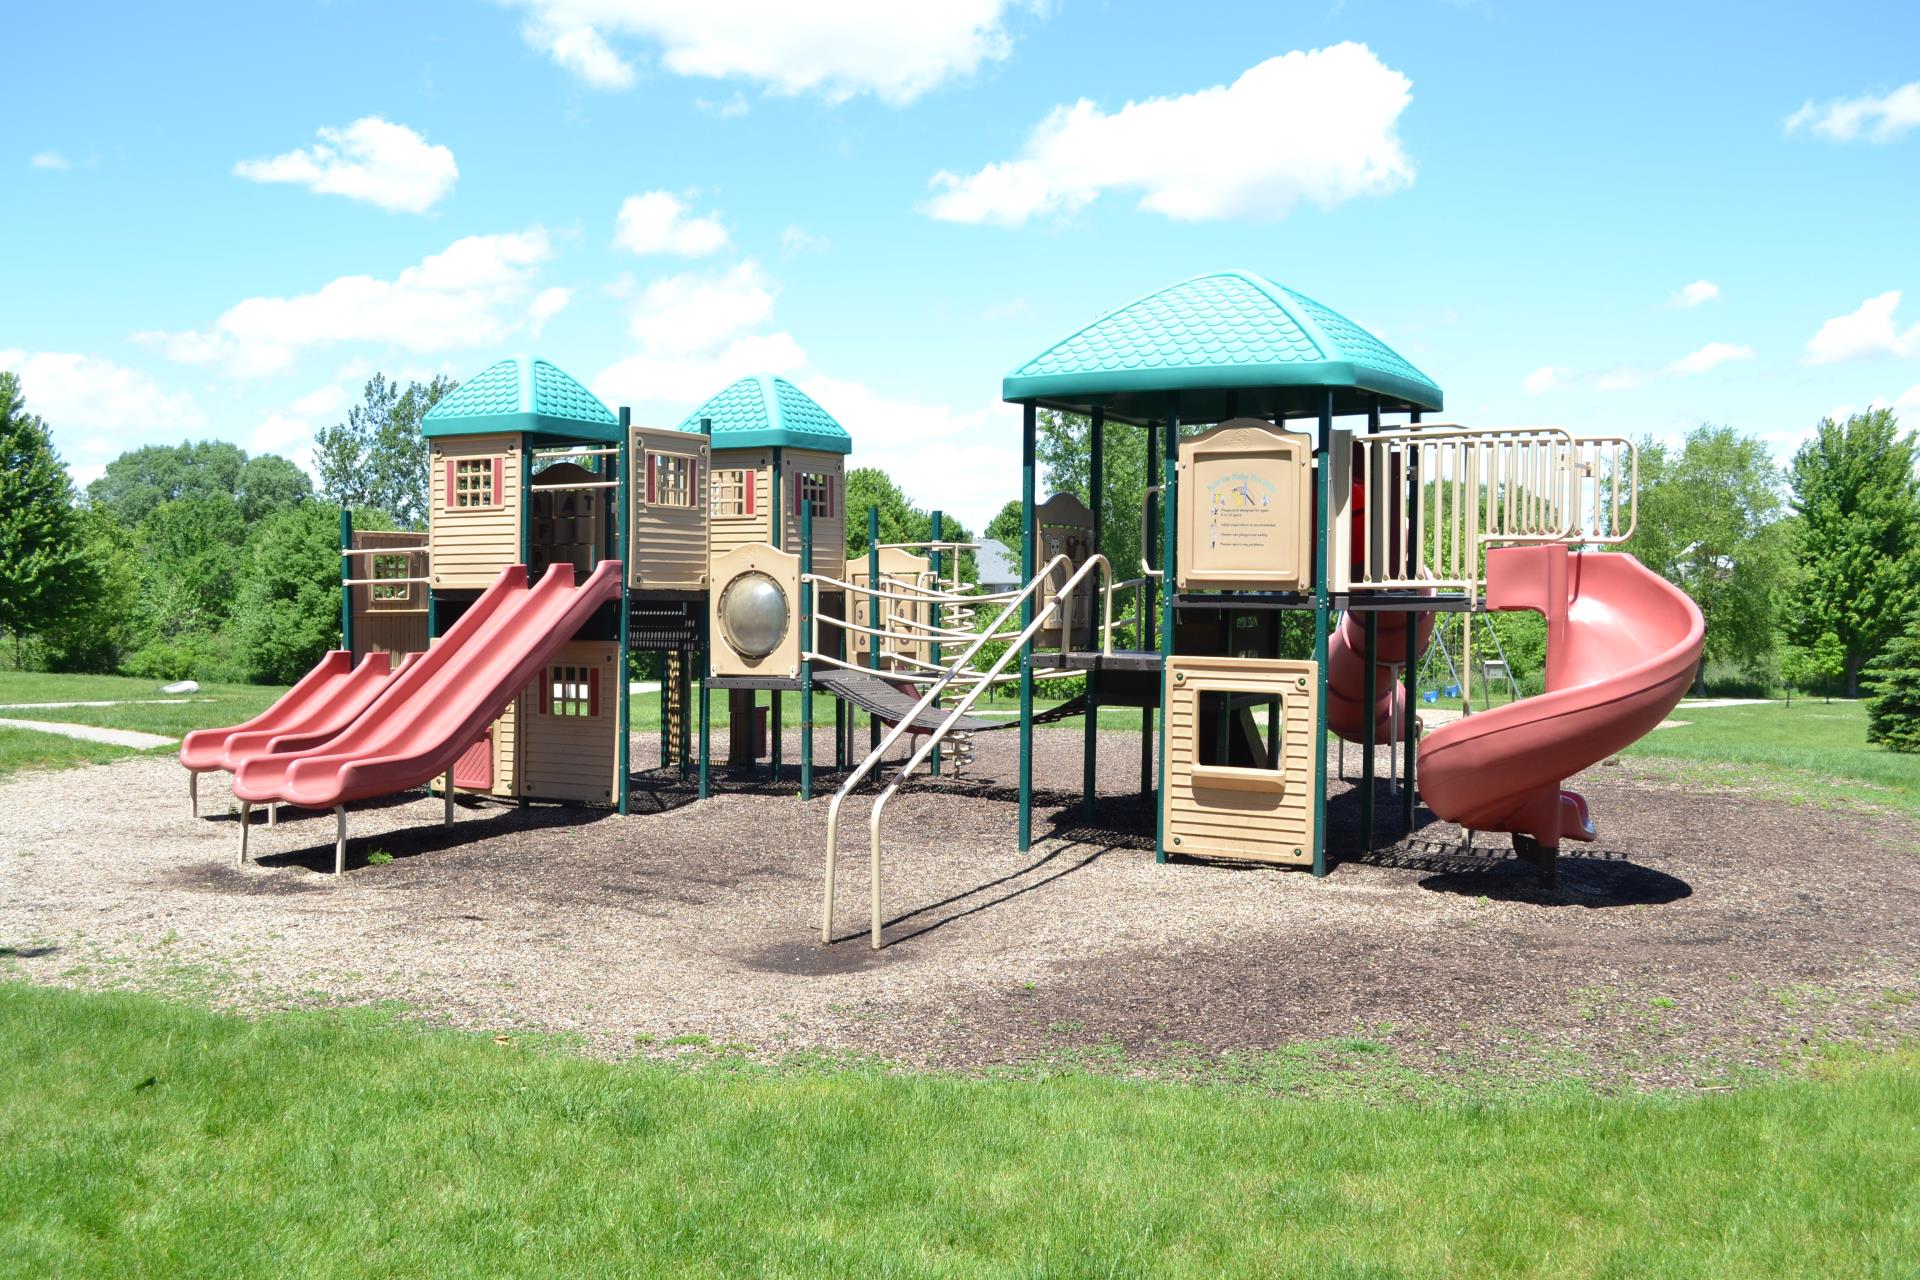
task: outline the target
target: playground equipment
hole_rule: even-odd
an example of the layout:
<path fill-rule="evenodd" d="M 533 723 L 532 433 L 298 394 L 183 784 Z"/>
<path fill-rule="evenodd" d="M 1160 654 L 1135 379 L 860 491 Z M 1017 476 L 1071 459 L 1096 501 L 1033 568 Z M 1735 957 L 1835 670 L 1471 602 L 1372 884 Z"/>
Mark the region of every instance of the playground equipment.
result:
<path fill-rule="evenodd" d="M 965 580 L 960 566 L 976 545 L 946 538 L 938 511 L 928 541 L 884 544 L 871 509 L 864 554 L 848 558 L 844 467 L 853 442 L 827 411 L 783 378 L 744 377 L 671 429 L 632 424 L 550 363 L 519 357 L 490 366 L 426 415 L 433 488 L 425 533 L 373 533 L 342 524 L 342 647 L 257 721 L 182 744 L 196 805 L 198 773 L 227 768 L 242 804 L 241 858 L 255 803 L 334 809 L 337 870 L 344 866 L 347 805 L 425 784 L 453 794 L 629 807 L 628 657 L 652 649 L 663 659 L 661 763 L 713 791 L 711 691 L 729 696 L 731 767 L 782 769 L 784 695 L 800 694 L 799 796 L 814 794 L 813 696 L 833 697 L 835 794 L 828 808 L 822 938 L 833 938 L 840 826 L 845 804 L 900 744 L 910 745 L 868 810 L 870 941 L 881 945 L 885 808 L 911 778 L 969 766 L 979 733 L 1018 731 L 1018 846 L 1032 843 L 1033 728 L 1084 712 L 1083 813 L 1094 804 L 1100 708 L 1141 710 L 1140 790 L 1155 792 L 1156 854 L 1327 868 L 1327 732 L 1363 745 L 1359 794 L 1364 847 L 1375 847 L 1377 746 L 1388 745 L 1406 832 L 1422 795 L 1437 816 L 1502 832 L 1549 877 L 1560 841 L 1593 839 L 1591 815 L 1563 780 L 1651 728 L 1678 700 L 1701 645 L 1698 609 L 1614 547 L 1633 533 L 1638 460 L 1625 438 L 1423 421 L 1444 403 L 1439 387 L 1382 342 L 1324 305 L 1248 272 L 1222 272 L 1188 279 L 1107 314 L 1013 370 L 1002 392 L 1023 411 L 1021 585 L 991 592 Z M 1546 694 L 1472 715 L 1474 616 L 1519 607 L 1547 616 Z M 1122 582 L 1102 553 L 1103 511 L 1105 431 L 1145 429 L 1149 462 L 1139 574 Z M 1036 420 L 1042 407 L 1086 415 L 1091 425 L 1090 498 L 1037 495 Z M 1459 721 L 1423 734 L 1415 697 L 1421 661 L 1441 617 L 1457 618 Z M 1005 725 L 978 714 L 980 699 L 1017 683 L 1018 715 Z M 1074 680 L 1083 692 L 1051 709 L 1035 710 L 1036 681 Z M 1312 653 L 1282 651 L 1287 613 L 1311 616 Z M 864 755 L 852 740 L 858 711 L 872 725 Z"/>

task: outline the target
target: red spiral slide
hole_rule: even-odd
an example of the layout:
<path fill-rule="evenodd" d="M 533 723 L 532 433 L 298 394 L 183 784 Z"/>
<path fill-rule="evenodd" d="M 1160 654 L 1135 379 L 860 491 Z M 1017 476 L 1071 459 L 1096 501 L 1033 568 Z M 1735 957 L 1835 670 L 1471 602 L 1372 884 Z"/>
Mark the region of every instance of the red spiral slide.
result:
<path fill-rule="evenodd" d="M 1418 754 L 1418 786 L 1433 813 L 1470 829 L 1513 832 L 1550 855 L 1563 838 L 1590 842 L 1596 835 L 1583 797 L 1561 788 L 1565 779 L 1628 746 L 1662 722 L 1686 693 L 1702 653 L 1703 617 L 1691 598 L 1625 553 L 1572 552 L 1562 545 L 1498 549 L 1488 553 L 1487 604 L 1495 610 L 1531 609 L 1546 615 L 1548 632 L 1544 693 L 1441 726 L 1424 735 Z"/>
<path fill-rule="evenodd" d="M 525 565 L 510 566 L 427 653 L 405 666 L 373 703 L 340 734 L 303 750 L 256 756 L 242 763 L 235 776 L 233 795 L 249 803 L 277 801 L 307 808 L 328 808 L 414 788 L 447 771 L 459 756 L 507 707 L 601 604 L 618 598 L 623 567 L 620 561 L 603 561 L 585 582 L 576 585 L 571 565 L 555 564 L 530 588 Z"/>

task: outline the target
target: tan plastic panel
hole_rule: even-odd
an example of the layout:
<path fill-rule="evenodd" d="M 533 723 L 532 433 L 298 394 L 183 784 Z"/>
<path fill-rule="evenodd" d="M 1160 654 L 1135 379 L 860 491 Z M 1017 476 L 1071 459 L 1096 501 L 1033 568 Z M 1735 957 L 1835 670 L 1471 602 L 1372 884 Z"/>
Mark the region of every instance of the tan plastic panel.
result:
<path fill-rule="evenodd" d="M 629 484 L 632 535 L 627 557 L 630 587 L 639 590 L 701 591 L 708 586 L 710 485 L 708 438 L 698 434 L 652 427 L 633 427 L 630 431 L 630 455 L 633 474 Z M 646 455 L 650 452 L 687 456 L 695 469 L 692 507 L 672 507 L 646 502 Z"/>
<path fill-rule="evenodd" d="M 761 676 L 791 678 L 799 675 L 801 644 L 799 577 L 799 558 L 767 544 L 749 544 L 715 557 L 712 563 L 712 586 L 709 596 L 709 631 L 712 672 L 715 676 Z M 787 627 L 777 647 L 767 656 L 757 659 L 735 651 L 727 642 L 719 611 L 728 586 L 738 577 L 756 571 L 770 576 L 785 594 L 789 610 Z"/>
<path fill-rule="evenodd" d="M 1181 591 L 1250 590 L 1302 590 L 1310 585 L 1312 573 L 1311 492 L 1312 440 L 1305 435 L 1280 431 L 1257 419 L 1238 419 L 1181 443 L 1178 500 L 1177 583 Z"/>
<path fill-rule="evenodd" d="M 930 558 L 896 547 L 882 547 L 878 554 L 883 589 L 890 584 L 926 589 L 932 586 Z M 884 642 L 882 648 L 921 662 L 929 661 L 930 647 L 927 642 L 903 638 L 922 633 L 896 622 L 895 629 L 903 637 Z M 891 615 L 925 625 L 931 621 L 931 601 L 917 600 L 886 600 L 880 616 Z M 854 624 L 873 628 L 872 597 L 862 592 L 852 592 Z M 847 559 L 845 580 L 859 587 L 867 586 L 868 579 L 868 556 L 862 555 Z M 863 633 L 849 632 L 852 656 L 849 660 L 865 666 L 873 638 Z"/>
<path fill-rule="evenodd" d="M 828 476 L 831 499 L 827 514 L 814 516 L 812 526 L 814 563 L 818 571 L 831 573 L 833 566 L 846 559 L 846 530 L 844 459 L 842 455 L 784 448 L 781 456 L 782 478 L 782 539 L 785 549 L 797 555 L 800 550 L 801 522 L 797 487 L 802 473 Z"/>
<path fill-rule="evenodd" d="M 1058 590 L 1096 551 L 1093 544 L 1094 520 L 1090 508 L 1075 495 L 1062 492 L 1035 507 L 1036 564 L 1045 565 L 1057 555 L 1066 555 L 1071 563 L 1052 572 L 1036 597 L 1036 613 L 1057 596 Z M 1097 580 L 1089 578 L 1076 590 L 1073 605 L 1074 643 L 1085 647 L 1093 630 L 1093 622 L 1098 610 Z M 1061 615 L 1055 614 L 1036 633 L 1034 645 L 1043 648 L 1061 645 Z"/>
<path fill-rule="evenodd" d="M 490 586 L 503 568 L 520 562 L 520 532 L 521 472 L 520 438 L 516 433 L 435 438 L 430 445 L 429 545 L 434 585 L 438 588 L 484 588 Z M 449 508 L 446 487 L 447 462 L 465 458 L 499 458 L 501 483 L 494 505 L 483 508 Z"/>
<path fill-rule="evenodd" d="M 1315 822 L 1313 744 L 1319 683 L 1317 663 L 1296 660 L 1175 657 L 1168 661 L 1163 692 L 1167 718 L 1166 781 L 1162 820 L 1164 845 L 1170 853 L 1310 866 Z M 1280 769 L 1272 771 L 1199 764 L 1200 694 L 1211 691 L 1278 695 L 1281 699 Z"/>
<path fill-rule="evenodd" d="M 520 762 L 518 795 L 531 799 L 560 800 L 612 803 L 617 769 L 618 698 L 621 692 L 616 674 L 618 645 L 608 641 L 574 641 L 563 646 L 519 699 Z M 549 678 L 551 667 L 577 667 L 594 673 L 595 694 L 590 715 L 554 715 L 552 698 L 547 698 L 547 710 L 542 712 L 541 683 Z"/>
<path fill-rule="evenodd" d="M 771 475 L 772 455 L 770 449 L 717 449 L 710 452 L 712 472 L 743 470 L 754 494 L 751 512 L 738 515 L 729 514 L 709 516 L 709 559 L 714 561 L 739 547 L 772 542 L 774 492 Z M 711 499 L 711 483 L 709 479 L 708 492 Z"/>

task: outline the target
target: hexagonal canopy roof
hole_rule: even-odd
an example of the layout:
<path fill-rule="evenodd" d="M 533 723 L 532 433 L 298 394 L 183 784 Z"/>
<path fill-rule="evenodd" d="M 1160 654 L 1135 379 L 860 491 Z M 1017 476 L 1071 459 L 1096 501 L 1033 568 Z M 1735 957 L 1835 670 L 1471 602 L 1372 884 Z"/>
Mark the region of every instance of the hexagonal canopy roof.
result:
<path fill-rule="evenodd" d="M 708 421 L 712 448 L 721 449 L 770 446 L 806 449 L 845 455 L 851 452 L 851 438 L 844 428 L 813 399 L 784 378 L 766 375 L 743 377 L 712 397 L 680 424 L 679 430 L 700 432 L 703 419 Z"/>
<path fill-rule="evenodd" d="M 579 382 L 551 362 L 519 354 L 497 362 L 464 383 L 434 406 L 423 418 L 421 430 L 426 438 L 501 432 L 520 432 L 568 441 L 621 442 L 617 416 Z"/>
<path fill-rule="evenodd" d="M 1317 413 L 1324 393 L 1333 392 L 1336 413 L 1365 412 L 1376 400 L 1384 410 L 1439 410 L 1444 395 L 1434 382 L 1372 334 L 1329 307 L 1254 273 L 1234 270 L 1196 276 L 1150 294 L 1106 314 L 1017 367 L 1003 379 L 1003 399 L 1078 412 L 1104 407 L 1109 417 L 1134 422 L 1163 419 L 1173 398 L 1184 422 L 1222 421 L 1233 416 Z"/>

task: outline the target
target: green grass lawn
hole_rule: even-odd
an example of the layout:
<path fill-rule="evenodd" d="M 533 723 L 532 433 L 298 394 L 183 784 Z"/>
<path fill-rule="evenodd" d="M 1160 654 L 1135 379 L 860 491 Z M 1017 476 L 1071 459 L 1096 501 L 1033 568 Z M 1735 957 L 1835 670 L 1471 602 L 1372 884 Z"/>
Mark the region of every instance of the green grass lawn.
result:
<path fill-rule="evenodd" d="M 1920 755 L 1894 753 L 1867 743 L 1864 702 L 1795 699 L 1790 705 L 1782 702 L 1748 706 L 1689 708 L 1684 702 L 1671 716 L 1688 724 L 1654 732 L 1627 750 L 1628 756 L 1671 761 L 1677 778 L 1769 788 L 1789 801 L 1824 803 L 1859 801 L 1911 811 L 1920 810 Z"/>
<path fill-rule="evenodd" d="M 1481 1106 L 1309 1101 L 1223 1086 L 1197 1088 L 1077 1074 L 1001 1081 L 838 1067 L 758 1068 L 707 1057 L 705 1066 L 591 1061 L 537 1041 L 423 1031 L 377 1014 L 320 1012 L 241 1020 L 131 995 L 93 995 L 2 983 L 0 1015 L 9 1086 L 0 1093 L 0 1141 L 10 1172 L 0 1183 L 0 1257 L 13 1275 L 598 1275 L 967 1276 L 1882 1276 L 1911 1275 L 1920 1239 L 1920 1056 L 1852 1063 L 1722 1096 L 1604 1100 L 1567 1092 Z"/>

